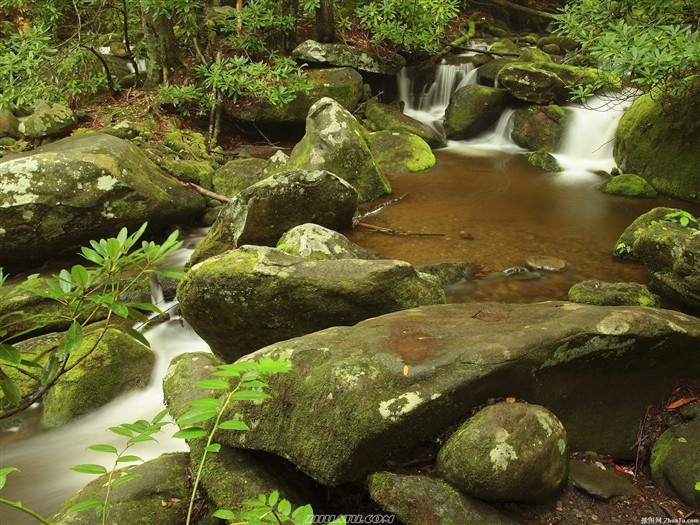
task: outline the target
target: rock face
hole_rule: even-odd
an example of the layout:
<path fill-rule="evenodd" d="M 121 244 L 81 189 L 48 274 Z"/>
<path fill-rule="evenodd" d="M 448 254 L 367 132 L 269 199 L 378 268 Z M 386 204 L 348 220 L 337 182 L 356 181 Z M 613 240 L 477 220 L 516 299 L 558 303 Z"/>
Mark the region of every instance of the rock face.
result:
<path fill-rule="evenodd" d="M 262 180 L 268 176 L 264 170 L 268 163 L 266 160 L 253 157 L 232 160 L 228 162 L 216 171 L 213 176 L 213 187 L 215 192 L 231 198 L 237 195 L 243 190 L 256 183 Z"/>
<path fill-rule="evenodd" d="M 65 254 L 72 254 L 91 239 L 115 235 L 123 226 L 133 230 L 147 220 L 152 229 L 175 223 L 189 222 L 204 209 L 205 201 L 200 195 L 181 186 L 177 180 L 166 175 L 131 143 L 105 134 L 91 134 L 68 138 L 26 153 L 0 159 L 0 182 L 5 196 L 0 206 L 0 258 L 6 266 L 23 267 Z"/>
<path fill-rule="evenodd" d="M 319 225 L 311 223 L 307 223 L 291 229 L 280 238 L 277 249 L 294 256 L 314 260 L 337 259 L 377 259 L 378 257 L 372 253 L 351 242 L 344 236 L 334 231 Z"/>
<path fill-rule="evenodd" d="M 194 264 L 207 258 L 244 244 L 255 244 L 275 246 L 281 235 L 294 226 L 311 222 L 336 230 L 349 229 L 357 206 L 357 192 L 346 182 L 327 171 L 290 170 L 267 178 L 243 190 L 223 208 L 212 228 L 191 256 L 190 263 Z"/>
<path fill-rule="evenodd" d="M 514 125 L 511 137 L 516 144 L 533 151 L 540 149 L 555 151 L 558 147 L 562 137 L 566 119 L 566 113 L 562 107 L 554 105 L 547 106 L 535 106 L 519 109 L 515 112 L 513 121 Z"/>
<path fill-rule="evenodd" d="M 525 155 L 528 162 L 535 167 L 550 173 L 554 173 L 561 172 L 562 170 L 555 157 L 546 151 L 542 150 L 539 150 Z"/>
<path fill-rule="evenodd" d="M 448 481 L 463 492 L 483 500 L 499 502 L 514 501 L 537 503 L 546 501 L 557 495 L 566 483 L 568 471 L 568 451 L 566 433 L 561 423 L 551 412 L 540 406 L 521 403 L 500 403 L 482 409 L 457 429 L 440 450 L 437 460 L 437 471 Z"/>
<path fill-rule="evenodd" d="M 685 113 L 681 115 L 664 107 L 654 100 L 649 93 L 637 99 L 623 116 L 616 130 L 614 152 L 616 162 L 625 172 L 634 173 L 644 178 L 659 192 L 679 198 L 700 202 L 700 172 L 697 168 L 700 163 L 700 134 L 693 130 L 700 118 L 700 105 L 697 100 L 687 98 L 678 102 Z"/>
<path fill-rule="evenodd" d="M 287 165 L 292 168 L 312 170 L 327 170 L 345 180 L 357 190 L 359 203 L 365 202 L 391 192 L 391 188 L 386 178 L 382 175 L 372 157 L 368 141 L 368 133 L 346 109 L 333 99 L 323 98 L 311 106 L 306 122 L 306 133 L 300 142 L 294 147 Z"/>
<path fill-rule="evenodd" d="M 503 515 L 495 509 L 480 501 L 461 494 L 453 487 L 442 481 L 423 476 L 398 475 L 386 472 L 378 472 L 367 478 L 370 495 L 384 510 L 396 514 L 405 525 L 449 525 L 487 523 L 491 525 L 516 525 L 516 523 Z"/>
<path fill-rule="evenodd" d="M 347 66 L 362 71 L 390 75 L 396 75 L 405 64 L 405 59 L 399 55 L 395 55 L 389 60 L 355 47 L 343 44 L 320 43 L 313 40 L 306 40 L 292 51 L 292 56 L 304 62 L 337 66 Z"/>
<path fill-rule="evenodd" d="M 444 293 L 436 282 L 421 275 L 409 264 L 401 261 L 348 259 L 338 260 L 309 260 L 292 256 L 275 249 L 257 246 L 246 246 L 209 259 L 191 268 L 188 278 L 177 290 L 183 316 L 216 353 L 229 362 L 271 343 L 334 326 L 353 324 L 366 318 L 413 307 L 444 302 Z"/>
<path fill-rule="evenodd" d="M 307 75 L 312 85 L 309 93 L 298 93 L 292 102 L 279 108 L 263 104 L 258 104 L 236 110 L 231 116 L 240 120 L 261 123 L 282 123 L 286 124 L 295 123 L 303 123 L 312 105 L 320 99 L 326 97 L 332 98 L 349 111 L 355 110 L 361 98 L 363 82 L 362 76 L 355 69 L 347 68 L 319 69 L 308 70 Z"/>
<path fill-rule="evenodd" d="M 506 106 L 510 97 L 506 90 L 492 88 L 475 84 L 464 86 L 453 94 L 445 113 L 445 128 L 448 138 L 455 139 L 464 139 L 472 137 L 483 131 L 495 123 Z"/>
<path fill-rule="evenodd" d="M 652 477 L 655 484 L 665 490 L 677 493 L 683 502 L 696 510 L 700 510 L 700 491 L 697 486 L 700 481 L 700 417 L 696 417 L 692 421 L 682 425 L 673 426 L 663 433 L 654 445 L 650 462 Z"/>
<path fill-rule="evenodd" d="M 136 473 L 140 476 L 114 488 L 110 495 L 111 508 L 108 523 L 113 524 L 146 525 L 180 525 L 183 521 L 183 513 L 186 514 L 189 497 L 189 490 L 186 471 L 190 464 L 187 454 L 182 453 L 164 455 L 140 465 L 122 469 L 122 473 Z M 103 500 L 105 496 L 105 485 L 108 475 L 103 475 L 90 483 L 77 494 L 64 502 L 55 514 L 50 518 L 50 522 L 59 525 L 92 525 L 97 523 L 94 509 L 85 510 L 70 514 L 66 511 L 73 505 L 81 501 L 94 498 Z"/>
<path fill-rule="evenodd" d="M 497 77 L 498 85 L 509 91 L 515 98 L 527 102 L 539 104 L 551 104 L 565 101 L 568 95 L 563 81 L 554 73 L 542 68 L 540 63 L 535 64 L 525 63 L 515 63 L 506 66 L 500 70 Z"/>
<path fill-rule="evenodd" d="M 700 235 L 696 230 L 668 220 L 669 215 L 681 211 L 668 208 L 657 208 L 636 219 L 623 233 L 616 246 L 624 245 L 628 251 L 627 257 L 641 260 L 646 266 L 652 278 L 651 285 L 652 289 L 686 305 L 696 310 L 700 310 Z"/>
<path fill-rule="evenodd" d="M 411 133 L 398 131 L 381 131 L 369 134 L 369 140 L 372 157 L 382 173 L 399 173 L 423 171 L 435 165 L 436 159 L 429 145 L 421 138 Z"/>
<path fill-rule="evenodd" d="M 76 115 L 67 107 L 56 103 L 50 104 L 42 100 L 38 100 L 35 105 L 33 113 L 24 121 L 19 124 L 19 132 L 30 138 L 41 138 L 59 136 L 68 134 L 75 126 L 77 123 Z"/>
<path fill-rule="evenodd" d="M 595 305 L 618 306 L 628 305 L 633 306 L 643 306 L 658 307 L 660 304 L 659 297 L 653 294 L 645 285 L 637 283 L 610 283 L 597 280 L 588 280 L 576 284 L 568 291 L 568 300 L 572 302 Z"/>
<path fill-rule="evenodd" d="M 657 193 L 655 189 L 643 178 L 633 174 L 622 174 L 608 179 L 598 186 L 599 190 L 605 193 L 630 197 L 645 198 L 651 198 L 656 197 Z"/>
<path fill-rule="evenodd" d="M 549 302 L 534 304 L 458 304 L 422 307 L 369 319 L 351 327 L 337 327 L 272 345 L 244 358 L 249 361 L 267 356 L 289 356 L 293 372 L 270 377 L 270 398 L 263 405 L 243 404 L 231 412 L 256 425 L 244 435 L 222 430 L 219 441 L 232 446 L 272 452 L 285 457 L 321 483 L 333 485 L 362 478 L 392 458 L 399 461 L 411 455 L 413 448 L 466 419 L 474 408 L 492 397 L 510 395 L 547 407 L 564 423 L 571 449 L 604 451 L 622 459 L 633 457 L 632 449 L 647 405 L 668 394 L 680 382 L 697 386 L 700 376 L 700 320 L 682 313 L 639 307 L 600 307 L 561 302 Z M 166 388 L 166 397 L 181 406 L 202 392 L 187 388 Z M 169 374 L 188 376 L 187 362 L 181 362 Z"/>
<path fill-rule="evenodd" d="M 372 131 L 394 131 L 411 133 L 418 136 L 426 142 L 433 148 L 439 148 L 447 146 L 447 140 L 433 129 L 426 125 L 406 115 L 400 110 L 391 106 L 385 105 L 373 99 L 365 103 L 365 124 L 367 128 Z"/>
<path fill-rule="evenodd" d="M 0 138 L 10 137 L 15 138 L 19 138 L 21 135 L 18 130 L 20 122 L 10 110 L 5 109 L 0 111 Z"/>

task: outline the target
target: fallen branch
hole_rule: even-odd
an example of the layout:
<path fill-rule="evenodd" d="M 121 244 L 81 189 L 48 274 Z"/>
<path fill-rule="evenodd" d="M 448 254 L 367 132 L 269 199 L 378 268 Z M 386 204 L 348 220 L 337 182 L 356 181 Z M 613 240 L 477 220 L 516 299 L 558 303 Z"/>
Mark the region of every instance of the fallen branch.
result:
<path fill-rule="evenodd" d="M 409 194 L 405 194 L 401 196 L 385 202 L 378 205 L 374 207 L 368 211 L 362 214 L 355 216 L 352 223 L 354 227 L 361 223 L 364 219 L 373 214 L 388 206 L 400 201 L 405 198 Z"/>
<path fill-rule="evenodd" d="M 468 20 L 468 28 L 467 32 L 448 44 L 440 51 L 438 53 L 427 60 L 420 66 L 420 70 L 425 70 L 434 66 L 444 56 L 450 53 L 453 49 L 461 46 L 464 42 L 468 42 L 471 38 L 475 36 L 476 30 L 476 25 L 474 20 Z"/>
<path fill-rule="evenodd" d="M 389 228 L 381 227 L 363 222 L 359 222 L 356 226 L 360 226 L 376 232 L 390 235 L 405 236 L 432 237 L 444 237 L 446 234 L 440 233 L 413 232 L 409 231 L 396 230 Z"/>
<path fill-rule="evenodd" d="M 515 11 L 519 11 L 530 15 L 548 19 L 552 20 L 556 20 L 556 15 L 551 13 L 530 8 L 517 4 L 511 2 L 507 0 L 489 0 L 489 2 Z"/>
<path fill-rule="evenodd" d="M 500 52 L 495 52 L 481 49 L 458 45 L 454 47 L 462 50 L 467 51 L 494 56 L 517 57 L 522 56 L 518 53 Z"/>
<path fill-rule="evenodd" d="M 220 194 L 213 192 L 202 187 L 194 183 L 181 181 L 181 186 L 187 186 L 191 187 L 196 191 L 202 195 L 219 201 L 225 203 L 230 202 L 230 198 Z"/>

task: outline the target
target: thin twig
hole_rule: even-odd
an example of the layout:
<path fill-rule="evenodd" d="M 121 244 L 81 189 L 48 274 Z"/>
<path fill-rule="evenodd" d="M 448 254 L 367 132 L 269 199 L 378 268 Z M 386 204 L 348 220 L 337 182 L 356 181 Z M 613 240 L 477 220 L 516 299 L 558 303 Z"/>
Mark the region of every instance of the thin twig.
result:
<path fill-rule="evenodd" d="M 381 227 L 363 222 L 359 222 L 356 226 L 360 226 L 376 232 L 390 235 L 405 236 L 432 237 L 443 237 L 446 235 L 442 233 L 436 233 L 416 232 L 408 231 L 396 230 L 389 228 Z"/>
<path fill-rule="evenodd" d="M 360 223 L 366 218 L 371 215 L 375 213 L 388 206 L 400 201 L 406 197 L 409 194 L 407 193 L 403 195 L 380 204 L 374 207 L 368 211 L 362 214 L 358 215 L 353 218 L 353 227 L 357 226 Z"/>
<path fill-rule="evenodd" d="M 230 201 L 231 199 L 225 196 L 206 189 L 194 183 L 181 181 L 181 185 L 185 186 L 189 186 L 199 193 L 207 197 L 226 203 Z"/>

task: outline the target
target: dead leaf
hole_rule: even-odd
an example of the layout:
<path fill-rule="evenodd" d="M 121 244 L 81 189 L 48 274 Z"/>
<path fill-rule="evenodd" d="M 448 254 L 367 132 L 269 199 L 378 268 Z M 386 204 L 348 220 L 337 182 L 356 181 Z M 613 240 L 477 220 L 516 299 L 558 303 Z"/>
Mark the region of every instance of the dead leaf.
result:
<path fill-rule="evenodd" d="M 409 369 L 407 365 L 404 365 L 403 370 L 404 377 L 405 376 L 407 376 L 409 371 Z"/>
<path fill-rule="evenodd" d="M 518 398 L 512 397 L 506 397 L 505 399 L 506 403 L 516 403 L 517 399 Z"/>
<path fill-rule="evenodd" d="M 698 397 L 686 397 L 688 398 L 683 398 L 676 401 L 672 403 L 667 406 L 667 410 L 673 410 L 691 403 L 694 402 L 698 401 Z"/>

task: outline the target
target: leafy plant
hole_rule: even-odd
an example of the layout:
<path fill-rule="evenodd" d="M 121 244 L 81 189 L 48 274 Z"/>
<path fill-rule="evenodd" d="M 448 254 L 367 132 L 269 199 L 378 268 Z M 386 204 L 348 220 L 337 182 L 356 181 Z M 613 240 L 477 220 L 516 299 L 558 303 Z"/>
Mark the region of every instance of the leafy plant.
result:
<path fill-rule="evenodd" d="M 628 255 L 632 253 L 632 247 L 627 244 L 623 242 L 619 242 L 616 246 L 614 250 L 614 255 L 621 256 L 623 256 Z"/>
<path fill-rule="evenodd" d="M 679 211 L 670 212 L 664 215 L 663 221 L 677 223 L 684 227 L 688 228 L 692 230 L 699 230 L 700 226 L 697 219 L 690 213 L 686 211 L 678 210 Z"/>
<path fill-rule="evenodd" d="M 0 505 L 6 505 L 16 509 L 30 516 L 45 525 L 52 525 L 38 514 L 31 510 L 23 506 L 21 502 L 19 501 L 14 502 L 0 497 Z M 4 487 L 7 479 L 7 475 L 13 472 L 20 471 L 14 467 L 0 468 L 0 490 Z"/>
<path fill-rule="evenodd" d="M 27 360 L 11 342 L 18 335 L 8 336 L 9 330 L 18 318 L 12 315 L 0 317 L 0 386 L 9 403 L 15 407 L 0 413 L 1 420 L 24 410 L 43 397 L 62 376 L 77 366 L 94 352 L 115 317 L 143 322 L 148 319 L 144 312 L 162 313 L 154 304 L 124 300 L 125 295 L 148 274 L 157 274 L 180 279 L 184 277 L 182 271 L 160 268 L 168 256 L 181 245 L 176 230 L 160 245 L 150 241 L 142 241 L 140 248 L 135 247 L 147 227 L 145 223 L 131 236 L 124 227 L 115 238 L 90 241 L 90 247 L 81 248 L 81 256 L 94 266 L 87 267 L 78 264 L 45 280 L 32 275 L 16 289 L 62 305 L 62 317 L 69 327 L 64 337 L 49 351 Z M 26 399 L 21 399 L 17 386 L 8 372 L 10 368 L 38 383 L 36 391 Z M 77 358 L 71 357 L 82 346 L 85 325 L 103 317 L 98 335 L 90 347 Z M 141 333 L 125 325 L 124 332 L 148 347 L 148 342 Z M 8 301 L 17 291 L 0 296 L 0 301 Z"/>
<path fill-rule="evenodd" d="M 110 509 L 110 498 L 112 489 L 138 477 L 139 473 L 123 473 L 116 477 L 117 469 L 125 463 L 144 462 L 139 456 L 125 454 L 136 444 L 147 441 L 157 441 L 152 435 L 160 432 L 162 428 L 171 423 L 162 421 L 167 414 L 167 409 L 157 414 L 151 421 L 139 420 L 129 424 L 123 424 L 107 429 L 113 433 L 128 439 L 121 450 L 117 450 L 114 446 L 105 444 L 90 445 L 87 449 L 116 456 L 110 470 L 99 464 L 83 464 L 71 467 L 72 471 L 93 475 L 107 474 L 105 498 L 101 500 L 94 498 L 82 501 L 70 507 L 66 512 L 72 513 L 88 509 L 95 508 L 97 517 L 101 520 L 101 524 L 105 525 Z"/>

